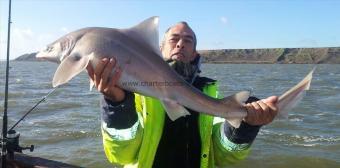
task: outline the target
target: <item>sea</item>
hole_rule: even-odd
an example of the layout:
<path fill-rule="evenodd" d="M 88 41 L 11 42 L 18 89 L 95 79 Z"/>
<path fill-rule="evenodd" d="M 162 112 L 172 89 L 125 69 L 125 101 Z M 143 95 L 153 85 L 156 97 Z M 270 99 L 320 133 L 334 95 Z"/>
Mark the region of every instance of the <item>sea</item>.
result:
<path fill-rule="evenodd" d="M 252 145 L 252 150 L 246 159 L 235 165 L 227 166 L 234 168 L 256 167 L 263 168 L 285 168 L 289 167 L 326 168 L 340 167 L 340 64 L 319 64 L 316 68 L 310 90 L 306 92 L 304 99 L 289 114 L 288 120 L 275 120 L 271 124 L 263 126 Z M 24 151 L 24 153 L 83 167 L 100 168 L 114 167 L 107 160 L 103 151 L 100 127 L 101 123 L 99 101 L 100 94 L 95 90 L 89 92 L 89 82 L 87 73 L 83 72 L 68 83 L 57 89 L 49 96 L 14 129 L 20 133 L 20 142 L 21 146 L 35 145 L 34 152 Z M 206 76 L 219 81 L 220 93 L 226 96 L 244 90 L 250 90 L 255 97 L 264 98 L 273 95 L 280 95 L 300 81 L 316 65 L 304 64 L 203 64 L 201 76 Z M 11 61 L 10 65 L 8 115 L 9 128 L 17 121 L 32 107 L 52 90 L 51 80 L 58 64 L 43 62 L 19 62 Z M 0 102 L 1 126 L 4 106 L 5 76 L 5 62 L 0 62 Z"/>

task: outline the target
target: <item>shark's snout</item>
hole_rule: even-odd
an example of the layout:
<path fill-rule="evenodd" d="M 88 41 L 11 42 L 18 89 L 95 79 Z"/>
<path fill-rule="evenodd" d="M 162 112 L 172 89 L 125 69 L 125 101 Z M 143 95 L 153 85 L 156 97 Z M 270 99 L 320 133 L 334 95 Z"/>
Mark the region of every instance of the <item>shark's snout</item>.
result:
<path fill-rule="evenodd" d="M 36 55 L 36 58 L 43 60 L 45 60 L 58 63 L 62 62 L 60 60 L 63 51 L 61 47 L 59 42 L 55 42 L 55 43 L 49 45 L 40 50 Z"/>

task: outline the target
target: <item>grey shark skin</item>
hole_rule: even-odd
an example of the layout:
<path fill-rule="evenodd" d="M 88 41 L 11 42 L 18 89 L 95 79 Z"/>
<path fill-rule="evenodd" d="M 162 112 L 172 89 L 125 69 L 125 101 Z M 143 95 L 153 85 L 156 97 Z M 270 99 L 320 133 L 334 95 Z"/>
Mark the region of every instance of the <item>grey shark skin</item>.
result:
<path fill-rule="evenodd" d="M 119 29 L 95 27 L 85 28 L 67 34 L 51 44 L 45 49 L 39 52 L 36 57 L 58 63 L 60 64 L 55 73 L 52 84 L 55 87 L 66 83 L 82 71 L 90 64 L 95 67 L 102 58 L 116 58 L 116 63 L 122 70 L 122 74 L 118 82 L 118 86 L 126 90 L 159 99 L 162 103 L 170 119 L 175 120 L 180 117 L 190 114 L 183 106 L 199 112 L 224 118 L 234 127 L 238 128 L 243 118 L 247 116 L 247 111 L 243 104 L 249 97 L 249 91 L 243 91 L 222 99 L 218 99 L 207 96 L 197 89 L 193 87 L 184 80 L 163 60 L 159 49 L 158 36 L 158 17 L 151 17 L 134 27 L 127 29 Z M 302 98 L 302 93 L 309 88 L 313 70 L 307 78 L 281 96 L 278 102 L 279 116 L 287 116 L 287 112 L 296 105 L 298 100 Z"/>
<path fill-rule="evenodd" d="M 81 29 L 67 34 L 51 44 L 46 49 L 39 52 L 36 57 L 38 58 L 60 63 L 55 73 L 52 84 L 56 87 L 67 82 L 86 68 L 89 62 L 94 68 L 103 57 L 109 58 L 113 57 L 117 60 L 117 64 L 122 70 L 122 74 L 118 82 L 118 86 L 126 90 L 157 98 L 161 101 L 170 119 L 175 120 L 180 117 L 191 114 L 182 106 L 211 115 L 225 118 L 234 127 L 239 127 L 241 120 L 248 114 L 243 104 L 249 98 L 249 92 L 245 91 L 236 94 L 222 99 L 217 99 L 207 96 L 197 89 L 193 87 L 180 77 L 176 73 L 162 58 L 159 47 L 158 38 L 158 17 L 151 17 L 134 27 L 127 29 L 120 29 L 93 27 Z M 129 82 L 136 83 L 138 85 L 129 85 Z M 151 85 L 142 85 L 147 83 L 154 83 Z"/>

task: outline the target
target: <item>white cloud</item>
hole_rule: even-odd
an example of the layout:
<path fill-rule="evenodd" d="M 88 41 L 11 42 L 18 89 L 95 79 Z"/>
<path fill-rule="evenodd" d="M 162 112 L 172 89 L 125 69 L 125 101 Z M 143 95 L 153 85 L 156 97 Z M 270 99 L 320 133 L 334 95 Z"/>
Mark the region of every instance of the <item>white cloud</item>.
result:
<path fill-rule="evenodd" d="M 228 23 L 228 19 L 226 17 L 222 16 L 220 19 L 220 20 L 223 24 L 227 24 Z"/>
<path fill-rule="evenodd" d="M 13 59 L 21 55 L 28 53 L 36 52 L 43 48 L 47 45 L 56 40 L 58 36 L 56 34 L 44 33 L 37 33 L 33 30 L 30 28 L 20 28 L 16 27 L 18 28 L 14 28 L 12 33 L 11 34 L 11 42 L 10 59 Z M 7 39 L 5 40 L 1 40 L 1 45 L 0 47 L 2 52 L 1 53 L 0 60 L 1 60 L 5 59 L 6 55 L 6 51 Z"/>
<path fill-rule="evenodd" d="M 305 38 L 306 39 L 302 39 L 296 42 L 297 45 L 303 47 L 318 47 L 320 46 L 318 42 L 317 41 L 313 39 Z"/>
<path fill-rule="evenodd" d="M 13 31 L 13 36 L 17 38 L 26 39 L 31 39 L 33 37 L 33 33 L 31 29 L 30 28 L 26 28 L 22 29 L 15 28 Z"/>
<path fill-rule="evenodd" d="M 63 27 L 60 29 L 62 33 L 69 33 L 70 32 L 68 28 L 64 27 Z"/>
<path fill-rule="evenodd" d="M 219 48 L 224 46 L 224 42 L 222 41 L 216 41 L 212 42 L 212 45 L 218 48 Z"/>
<path fill-rule="evenodd" d="M 11 42 L 11 52 L 12 58 L 22 55 L 22 54 L 34 52 L 38 49 L 38 39 L 36 34 L 29 28 L 15 28 L 13 31 Z"/>

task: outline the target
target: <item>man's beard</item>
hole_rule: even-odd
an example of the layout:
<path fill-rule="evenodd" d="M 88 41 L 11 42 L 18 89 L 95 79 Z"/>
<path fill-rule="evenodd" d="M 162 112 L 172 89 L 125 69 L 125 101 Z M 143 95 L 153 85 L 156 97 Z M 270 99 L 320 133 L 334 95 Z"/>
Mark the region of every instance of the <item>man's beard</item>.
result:
<path fill-rule="evenodd" d="M 181 61 L 171 60 L 169 60 L 167 61 L 170 66 L 171 67 L 185 80 L 190 83 L 193 83 L 194 80 L 200 71 L 199 67 L 200 65 L 200 56 L 197 56 L 195 60 L 194 60 L 189 63 L 185 63 Z"/>

